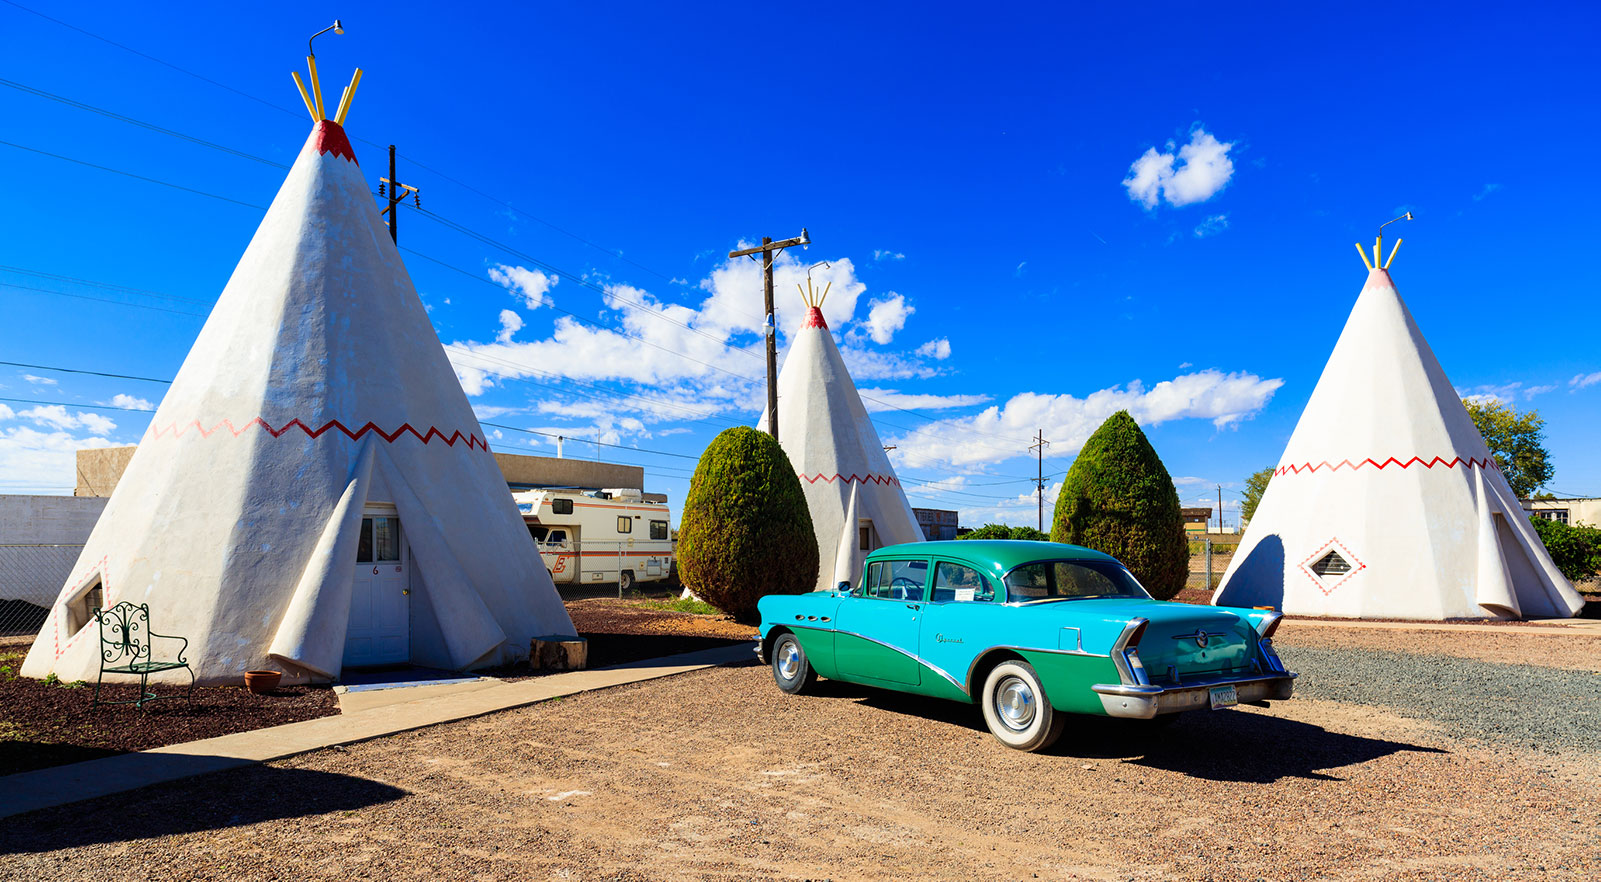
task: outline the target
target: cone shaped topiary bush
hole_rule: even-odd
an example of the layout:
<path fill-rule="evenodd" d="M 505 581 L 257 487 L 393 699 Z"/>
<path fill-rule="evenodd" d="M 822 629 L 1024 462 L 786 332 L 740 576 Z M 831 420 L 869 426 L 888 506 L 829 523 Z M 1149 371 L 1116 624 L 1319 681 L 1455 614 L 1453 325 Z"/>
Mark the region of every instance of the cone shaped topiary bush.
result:
<path fill-rule="evenodd" d="M 1084 546 L 1113 555 L 1126 565 L 1154 597 L 1166 600 L 1182 591 L 1188 575 L 1188 543 L 1182 527 L 1180 504 L 1172 479 L 1136 421 L 1125 411 L 1119 411 L 1106 420 L 1086 442 L 1065 478 L 1053 517 L 1051 540 Z"/>
<path fill-rule="evenodd" d="M 818 575 L 819 553 L 807 504 L 800 482 L 785 452 L 770 435 L 745 426 L 722 431 L 707 447 L 695 469 L 683 509 L 676 558 L 683 584 L 698 596 L 742 622 L 755 622 L 757 599 L 766 594 L 797 594 L 812 591 Z"/>

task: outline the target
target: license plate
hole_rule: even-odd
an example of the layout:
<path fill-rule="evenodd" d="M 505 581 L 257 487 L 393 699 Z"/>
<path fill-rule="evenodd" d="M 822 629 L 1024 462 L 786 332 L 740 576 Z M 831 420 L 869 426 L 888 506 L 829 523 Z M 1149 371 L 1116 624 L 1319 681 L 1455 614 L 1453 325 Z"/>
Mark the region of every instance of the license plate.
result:
<path fill-rule="evenodd" d="M 1211 688 L 1210 693 L 1211 709 L 1218 709 L 1238 705 L 1238 697 L 1236 688 L 1232 685 Z"/>

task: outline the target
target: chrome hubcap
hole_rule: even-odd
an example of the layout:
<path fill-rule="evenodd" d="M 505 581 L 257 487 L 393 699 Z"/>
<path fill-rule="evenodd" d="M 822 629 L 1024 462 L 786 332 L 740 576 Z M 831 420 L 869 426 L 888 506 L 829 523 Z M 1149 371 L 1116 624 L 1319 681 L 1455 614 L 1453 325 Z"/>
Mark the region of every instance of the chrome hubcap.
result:
<path fill-rule="evenodd" d="M 786 642 L 779 649 L 776 660 L 779 674 L 786 680 L 794 679 L 798 675 L 801 664 L 801 652 L 797 644 L 793 642 Z"/>
<path fill-rule="evenodd" d="M 1017 677 L 1008 677 L 999 684 L 996 692 L 995 707 L 999 717 L 1009 728 L 1019 731 L 1026 730 L 1034 720 L 1036 711 L 1036 699 L 1033 691 L 1028 683 Z"/>

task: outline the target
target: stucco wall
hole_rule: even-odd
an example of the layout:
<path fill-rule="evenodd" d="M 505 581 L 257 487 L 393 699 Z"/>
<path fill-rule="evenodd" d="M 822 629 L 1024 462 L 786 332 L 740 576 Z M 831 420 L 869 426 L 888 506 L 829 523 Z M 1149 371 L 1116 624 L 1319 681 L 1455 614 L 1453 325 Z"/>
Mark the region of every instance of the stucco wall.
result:
<path fill-rule="evenodd" d="M 106 504 L 106 498 L 86 498 L 44 495 L 0 495 L 0 545 L 67 544 L 83 544 L 88 537 Z"/>

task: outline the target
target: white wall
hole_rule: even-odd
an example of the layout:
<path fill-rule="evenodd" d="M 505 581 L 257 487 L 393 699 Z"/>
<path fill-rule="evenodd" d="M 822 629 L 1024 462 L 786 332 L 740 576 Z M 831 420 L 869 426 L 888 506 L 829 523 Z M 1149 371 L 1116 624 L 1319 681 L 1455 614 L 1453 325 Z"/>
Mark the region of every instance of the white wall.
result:
<path fill-rule="evenodd" d="M 87 540 L 108 500 L 102 497 L 87 497 L 32 495 L 0 495 L 0 600 L 24 600 L 39 606 L 48 606 L 61 590 L 79 556 L 80 546 Z"/>

